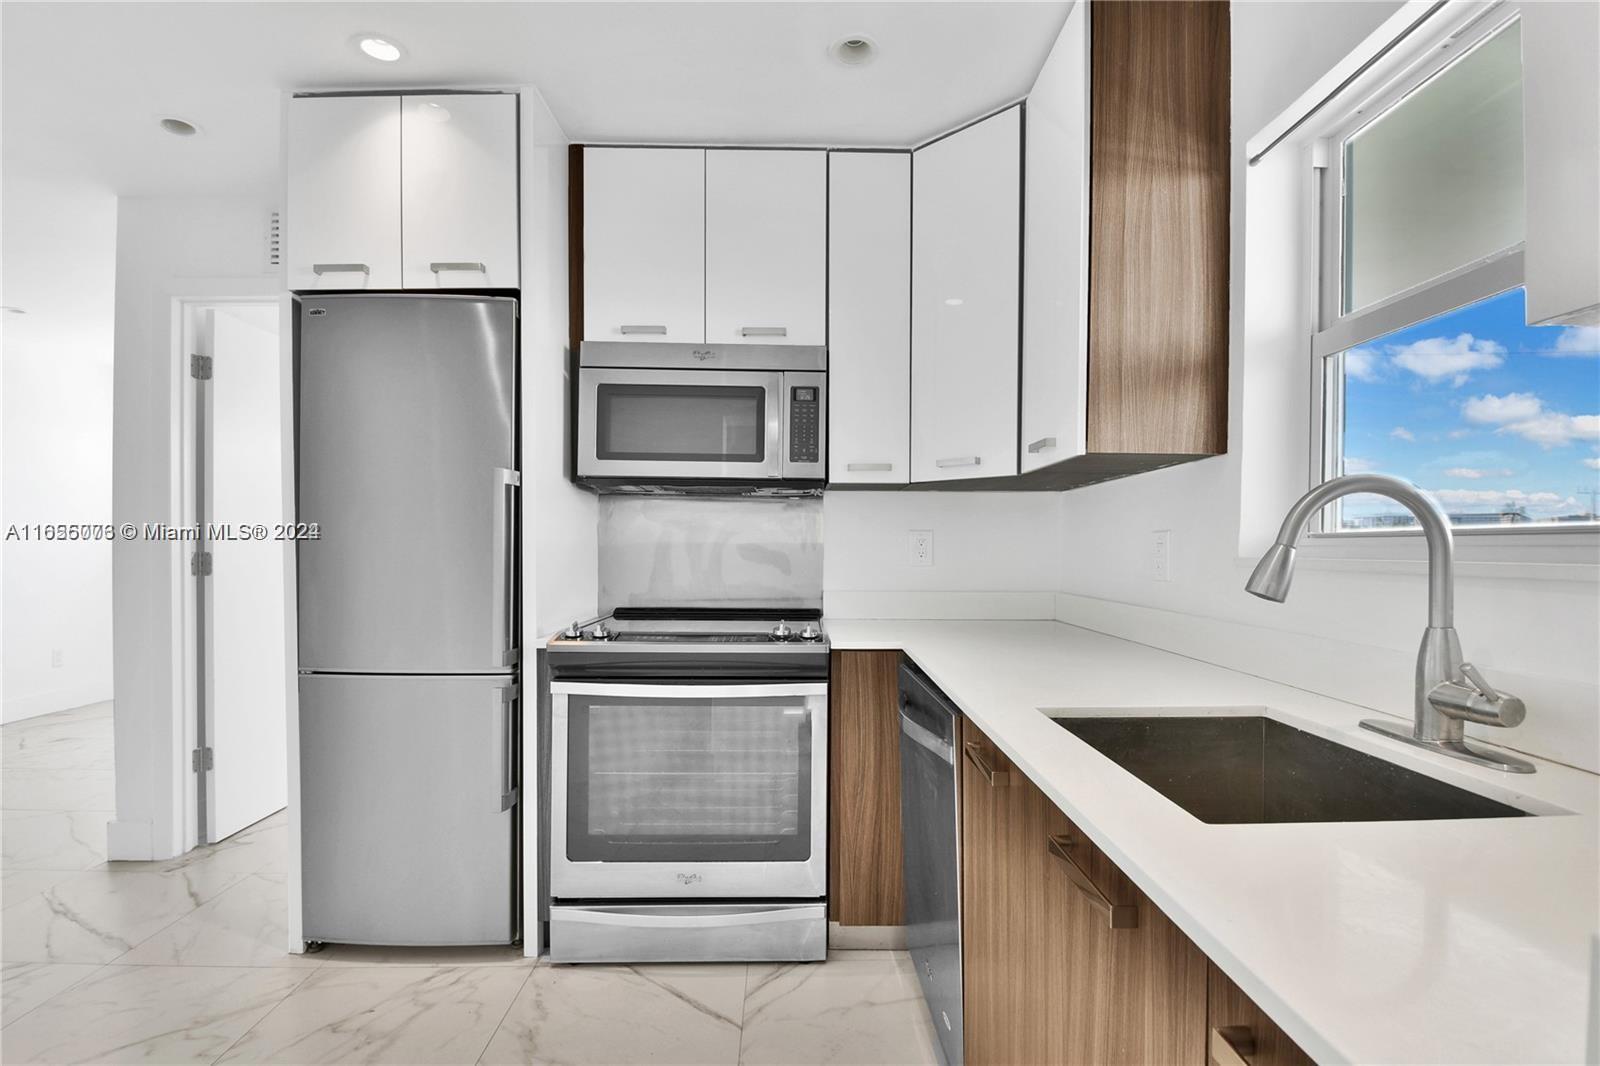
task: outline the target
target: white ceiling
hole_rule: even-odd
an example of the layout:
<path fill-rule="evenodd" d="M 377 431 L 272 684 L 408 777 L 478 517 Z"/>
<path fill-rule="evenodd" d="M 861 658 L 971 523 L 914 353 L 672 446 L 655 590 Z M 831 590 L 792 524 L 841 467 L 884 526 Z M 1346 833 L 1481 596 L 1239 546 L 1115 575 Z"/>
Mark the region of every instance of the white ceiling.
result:
<path fill-rule="evenodd" d="M 876 145 L 909 145 L 1027 93 L 1070 3 L 258 3 L 5 3 L 0 9 L 0 139 L 7 174 L 61 175 L 129 196 L 217 191 L 277 181 L 281 92 L 289 90 L 537 85 L 571 138 L 578 141 Z M 870 35 L 881 47 L 877 62 L 857 69 L 836 64 L 825 51 L 840 36 Z M 381 64 L 357 54 L 348 41 L 362 31 L 393 37 L 410 52 L 399 64 Z M 203 135 L 183 140 L 158 130 L 157 119 L 174 114 L 198 124 Z"/>

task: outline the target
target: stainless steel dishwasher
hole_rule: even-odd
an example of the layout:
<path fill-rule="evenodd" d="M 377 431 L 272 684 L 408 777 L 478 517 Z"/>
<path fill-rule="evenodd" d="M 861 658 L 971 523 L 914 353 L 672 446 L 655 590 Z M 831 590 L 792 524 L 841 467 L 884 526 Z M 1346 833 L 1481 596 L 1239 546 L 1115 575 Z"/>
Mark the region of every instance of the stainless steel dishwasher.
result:
<path fill-rule="evenodd" d="M 939 1041 L 942 1062 L 957 1066 L 963 1062 L 962 988 L 959 877 L 959 749 L 960 712 L 914 665 L 904 660 L 899 673 L 899 706 L 905 912 L 908 946 Z"/>

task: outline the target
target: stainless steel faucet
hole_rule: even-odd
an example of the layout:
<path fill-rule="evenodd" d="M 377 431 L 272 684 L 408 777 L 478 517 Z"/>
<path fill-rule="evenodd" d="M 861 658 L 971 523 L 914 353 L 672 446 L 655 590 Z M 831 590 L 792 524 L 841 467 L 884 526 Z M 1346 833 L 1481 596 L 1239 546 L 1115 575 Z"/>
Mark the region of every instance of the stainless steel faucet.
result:
<path fill-rule="evenodd" d="M 1429 552 L 1429 619 L 1418 655 L 1412 729 L 1386 720 L 1363 720 L 1360 726 L 1456 758 L 1508 772 L 1532 773 L 1536 767 L 1524 759 L 1468 742 L 1463 735 L 1466 721 L 1511 728 L 1524 721 L 1526 709 L 1522 699 L 1496 691 L 1470 663 L 1464 661 L 1453 621 L 1454 591 L 1453 542 L 1448 520 L 1433 501 L 1408 482 L 1385 475 L 1367 474 L 1337 477 L 1312 488 L 1289 510 L 1276 540 L 1260 560 L 1247 583 L 1247 592 L 1278 603 L 1286 599 L 1293 576 L 1296 542 L 1310 518 L 1334 499 L 1356 493 L 1378 494 L 1397 501 L 1413 513 L 1421 525 Z"/>

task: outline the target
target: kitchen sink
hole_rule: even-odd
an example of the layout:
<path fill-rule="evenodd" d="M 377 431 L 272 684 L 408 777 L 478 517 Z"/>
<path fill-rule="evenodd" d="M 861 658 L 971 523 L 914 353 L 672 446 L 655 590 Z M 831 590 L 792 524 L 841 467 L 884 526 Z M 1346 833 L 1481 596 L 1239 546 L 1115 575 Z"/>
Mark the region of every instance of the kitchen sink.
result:
<path fill-rule="evenodd" d="M 1051 717 L 1063 727 L 1199 820 L 1218 824 L 1396 821 L 1520 817 L 1528 813 L 1263 716 Z"/>

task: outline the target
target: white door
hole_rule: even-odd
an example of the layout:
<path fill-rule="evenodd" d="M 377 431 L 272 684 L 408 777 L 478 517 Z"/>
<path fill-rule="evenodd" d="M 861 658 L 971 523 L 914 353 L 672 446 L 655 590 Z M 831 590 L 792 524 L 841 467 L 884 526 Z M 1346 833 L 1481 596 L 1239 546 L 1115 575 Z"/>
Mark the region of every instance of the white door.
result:
<path fill-rule="evenodd" d="M 706 341 L 710 343 L 750 343 L 816 345 L 826 344 L 827 153 L 819 151 L 707 150 L 706 161 Z"/>
<path fill-rule="evenodd" d="M 287 795 L 287 684 L 285 556 L 289 542 L 275 538 L 273 526 L 284 521 L 278 305 L 266 303 L 222 305 L 207 311 L 202 343 L 212 360 L 199 441 L 204 487 L 199 520 L 211 526 L 227 524 L 233 537 L 209 537 L 204 545 L 212 554 L 211 574 L 200 581 L 205 601 L 203 616 L 203 745 L 211 749 L 212 761 L 204 776 L 202 842 L 218 841 L 284 807 Z M 256 539 L 249 527 L 266 527 L 266 539 Z"/>
<path fill-rule="evenodd" d="M 913 153 L 912 481 L 920 482 L 1014 475 L 1017 471 L 1018 425 L 1021 107 L 1012 107 Z"/>
<path fill-rule="evenodd" d="M 829 438 L 829 480 L 834 483 L 906 484 L 909 480 L 910 415 L 911 155 L 904 152 L 835 152 L 829 158 L 828 246 Z"/>
<path fill-rule="evenodd" d="M 1026 130 L 1021 443 L 1020 467 L 1023 473 L 1084 453 L 1086 448 L 1089 169 L 1089 54 L 1087 24 L 1091 4 L 1075 4 L 1026 102 Z"/>
<path fill-rule="evenodd" d="M 514 94 L 457 94 L 402 97 L 402 156 L 403 284 L 407 289 L 517 287 L 519 276 L 518 237 L 517 100 Z"/>
<path fill-rule="evenodd" d="M 308 97 L 289 100 L 287 123 L 287 190 L 285 212 L 285 236 L 288 288 L 294 291 L 320 289 L 395 289 L 401 286 L 401 97 Z"/>
<path fill-rule="evenodd" d="M 583 152 L 583 206 L 584 339 L 700 343 L 705 340 L 705 153 L 704 149 L 586 148 Z"/>

